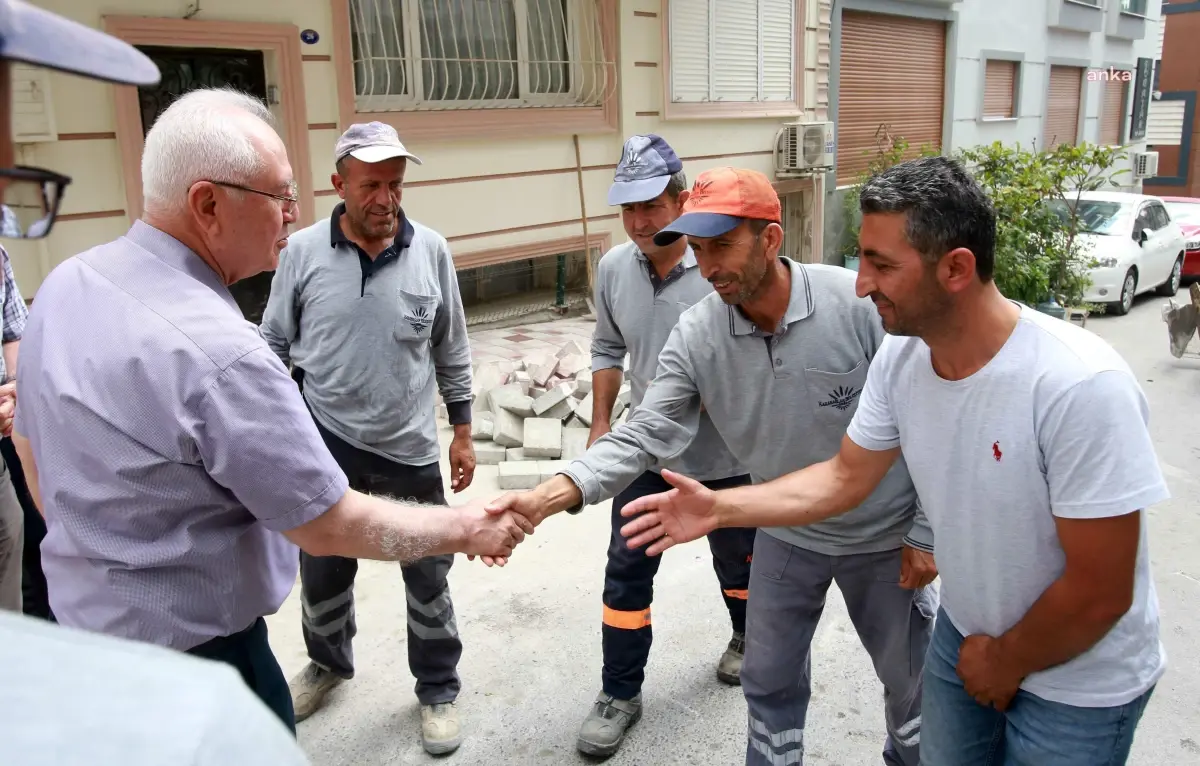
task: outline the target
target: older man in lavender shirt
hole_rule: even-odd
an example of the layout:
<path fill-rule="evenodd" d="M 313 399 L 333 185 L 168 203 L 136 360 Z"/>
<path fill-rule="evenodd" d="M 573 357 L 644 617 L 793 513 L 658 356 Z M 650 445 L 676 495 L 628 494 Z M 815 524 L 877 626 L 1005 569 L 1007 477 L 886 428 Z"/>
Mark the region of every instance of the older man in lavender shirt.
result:
<path fill-rule="evenodd" d="M 49 525 L 42 552 L 52 608 L 62 624 L 159 644 L 231 664 L 294 732 L 294 718 L 286 682 L 269 646 L 263 616 L 276 612 L 296 581 L 299 547 L 313 554 L 402 561 L 455 552 L 506 558 L 530 528 L 511 516 L 492 522 L 480 504 L 415 512 L 383 499 L 355 493 L 323 443 L 287 370 L 238 309 L 227 285 L 274 267 L 296 212 L 295 187 L 284 147 L 260 101 L 228 91 L 200 90 L 184 95 L 162 114 L 146 137 L 142 168 L 146 214 L 123 237 L 69 259 L 52 272 L 40 289 L 23 338 L 15 441 Z"/>

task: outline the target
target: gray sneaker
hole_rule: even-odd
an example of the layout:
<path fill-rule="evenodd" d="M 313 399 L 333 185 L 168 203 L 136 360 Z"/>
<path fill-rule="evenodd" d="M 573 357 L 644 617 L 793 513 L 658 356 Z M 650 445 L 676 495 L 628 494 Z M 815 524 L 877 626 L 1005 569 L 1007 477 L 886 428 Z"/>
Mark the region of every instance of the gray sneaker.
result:
<path fill-rule="evenodd" d="M 601 692 L 581 727 L 577 741 L 577 747 L 580 752 L 593 756 L 610 756 L 618 750 L 628 729 L 640 719 L 642 711 L 642 698 L 640 693 L 631 700 L 620 700 Z"/>
<path fill-rule="evenodd" d="M 740 686 L 740 672 L 744 661 L 745 643 L 745 633 L 734 632 L 727 646 L 718 663 L 717 672 L 718 679 L 726 684 Z"/>
<path fill-rule="evenodd" d="M 342 677 L 314 663 L 310 662 L 302 671 L 293 678 L 289 684 L 295 715 L 296 723 L 301 722 L 319 709 L 328 691 L 343 681 Z"/>

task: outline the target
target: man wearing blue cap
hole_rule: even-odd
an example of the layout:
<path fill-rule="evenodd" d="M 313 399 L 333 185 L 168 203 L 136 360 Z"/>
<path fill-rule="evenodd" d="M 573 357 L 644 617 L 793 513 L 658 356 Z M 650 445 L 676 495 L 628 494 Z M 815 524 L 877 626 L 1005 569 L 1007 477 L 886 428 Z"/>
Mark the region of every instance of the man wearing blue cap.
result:
<path fill-rule="evenodd" d="M 682 312 L 713 291 L 701 274 L 685 237 L 663 248 L 654 244 L 653 235 L 676 219 L 689 193 L 681 162 L 667 142 L 657 135 L 636 135 L 627 141 L 608 196 L 609 205 L 620 206 L 623 224 L 630 241 L 613 248 L 599 261 L 595 297 L 597 323 L 592 342 L 593 406 L 589 444 L 609 432 L 614 404 L 621 388 L 626 353 L 630 358 L 631 406 L 636 409 L 655 374 L 659 354 Z M 620 534 L 622 506 L 638 497 L 667 490 L 658 465 L 635 479 L 612 503 L 612 532 L 605 577 L 602 635 L 603 651 L 602 690 L 582 726 L 576 743 L 581 752 L 607 757 L 618 750 L 627 729 L 641 717 L 641 687 L 652 639 L 650 610 L 654 579 L 660 559 L 628 548 Z M 739 684 L 743 656 L 747 593 L 755 529 L 727 529 L 709 537 L 715 571 L 732 621 L 733 635 L 717 666 L 717 677 L 725 683 Z M 751 480 L 704 415 L 696 440 L 669 465 L 706 482 L 711 488 L 746 485 Z"/>

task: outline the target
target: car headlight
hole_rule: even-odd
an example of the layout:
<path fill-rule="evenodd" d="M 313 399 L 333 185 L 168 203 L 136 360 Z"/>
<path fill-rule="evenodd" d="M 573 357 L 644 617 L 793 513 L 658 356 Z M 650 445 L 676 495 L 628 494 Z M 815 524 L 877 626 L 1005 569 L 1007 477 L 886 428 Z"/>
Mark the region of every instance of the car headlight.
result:
<path fill-rule="evenodd" d="M 1185 247 L 1188 250 L 1200 250 L 1200 239 L 1193 239 L 1187 241 Z"/>
<path fill-rule="evenodd" d="M 1097 267 L 1102 268 L 1113 268 L 1117 266 L 1118 260 L 1112 256 L 1096 259 Z"/>

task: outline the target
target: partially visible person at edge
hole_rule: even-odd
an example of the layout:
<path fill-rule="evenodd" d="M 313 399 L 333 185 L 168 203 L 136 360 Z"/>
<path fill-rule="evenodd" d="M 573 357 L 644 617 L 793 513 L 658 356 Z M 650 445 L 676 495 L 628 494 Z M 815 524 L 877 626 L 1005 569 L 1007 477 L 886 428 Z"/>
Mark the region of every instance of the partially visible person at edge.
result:
<path fill-rule="evenodd" d="M 279 719 L 252 693 L 233 667 L 143 643 L 65 627 L 11 612 L 0 612 L 0 644 L 12 661 L 5 665 L 4 691 L 0 698 L 0 736 L 5 763 L 14 766 L 51 766 L 84 762 L 97 766 L 159 766 L 164 763 L 221 766 L 232 763 L 269 763 L 278 766 L 304 766 L 309 761 Z M 17 0 L 0 0 L 0 192 L 20 198 L 28 191 L 43 191 L 58 175 L 41 168 L 22 169 L 18 178 L 13 165 L 12 109 L 10 61 L 18 61 L 100 80 L 147 87 L 159 82 L 160 72 L 150 59 L 125 42 Z M 53 224 L 52 210 L 47 215 L 18 236 L 44 236 Z M 70 361 L 79 365 L 110 350 L 102 346 Z"/>
<path fill-rule="evenodd" d="M 1166 666 L 1147 540 L 1146 508 L 1169 498 L 1148 429 L 1148 403 L 1133 372 L 1112 347 L 1094 334 L 1007 300 L 993 283 L 996 221 L 991 201 L 961 165 L 941 157 L 905 162 L 875 177 L 862 189 L 858 293 L 873 299 L 888 331 L 838 453 L 825 462 L 758 486 L 715 493 L 681 476 L 668 477 L 676 489 L 630 504 L 623 534 L 653 555 L 722 526 L 815 524 L 853 508 L 903 454 L 936 534 L 943 604 L 925 664 L 921 749 L 923 766 L 954 766 L 983 763 L 1070 766 L 1126 763 L 1141 716 Z"/>
<path fill-rule="evenodd" d="M 319 433 L 355 490 L 445 506 L 434 396 L 440 390 L 455 435 L 449 448 L 450 486 L 456 494 L 471 485 L 475 466 L 471 429 L 471 353 L 452 255 L 444 237 L 407 216 L 400 204 L 407 163 L 420 164 L 391 126 L 374 122 L 351 125 L 335 144 L 333 184 L 342 200 L 330 217 L 291 235 L 273 280 L 260 332 L 285 365 L 291 364 Z M 453 555 L 425 557 L 401 568 L 407 600 L 407 651 L 421 709 L 423 747 L 431 754 L 451 753 L 462 742 L 456 702 L 461 686 L 456 667 L 463 651 L 447 580 Z M 330 688 L 354 675 L 352 640 L 356 632 L 353 589 L 358 563 L 355 558 L 300 553 L 301 626 L 310 661 L 289 683 L 298 722 L 317 711 Z"/>
<path fill-rule="evenodd" d="M 624 380 L 624 358 L 629 355 L 632 414 L 640 408 L 657 367 L 660 353 L 682 312 L 712 292 L 685 237 L 662 247 L 655 244 L 652 236 L 677 218 L 690 193 L 681 161 L 667 142 L 657 135 L 637 135 L 626 141 L 608 196 L 609 205 L 620 206 L 622 222 L 631 241 L 613 247 L 598 263 L 595 293 L 597 321 L 592 340 L 593 402 L 589 446 L 610 432 L 614 405 Z M 622 520 L 619 510 L 633 498 L 666 490 L 657 461 L 640 473 L 629 471 L 627 486 L 611 485 L 618 492 L 613 500 L 602 609 L 602 688 L 579 729 L 576 748 L 589 755 L 610 756 L 618 750 L 627 731 L 642 715 L 642 687 L 653 637 L 651 605 L 659 559 L 628 548 L 619 533 Z M 708 540 L 718 585 L 731 621 L 732 635 L 716 664 L 716 677 L 724 683 L 739 685 L 744 650 L 747 594 L 755 529 L 732 529 L 716 531 Z M 750 478 L 720 437 L 706 414 L 700 416 L 694 441 L 669 464 L 700 479 L 713 489 L 749 484 Z"/>
<path fill-rule="evenodd" d="M 16 385 L 15 381 L 19 345 L 28 319 L 26 304 L 16 283 L 9 254 L 6 249 L 0 247 L 0 340 L 3 349 L 0 358 L 0 435 L 6 443 L 11 437 L 16 400 Z M 21 612 L 23 604 L 23 582 L 24 578 L 23 555 L 25 544 L 25 514 L 14 485 L 14 475 L 7 459 L 0 459 L 0 609 Z"/>
<path fill-rule="evenodd" d="M 699 175 L 678 219 L 653 237 L 656 247 L 667 247 L 687 236 L 702 275 L 716 289 L 681 315 L 657 360 L 657 373 L 628 421 L 599 440 L 561 473 L 529 493 L 505 495 L 488 508 L 497 512 L 516 510 L 538 524 L 547 515 L 599 501 L 630 482 L 657 459 L 670 464 L 698 435 L 702 407 L 719 435 L 759 483 L 834 456 L 885 334 L 872 302 L 855 295 L 853 272 L 837 267 L 797 263 L 780 255 L 783 237 L 780 202 L 768 178 L 754 171 L 721 167 Z M 830 584 L 836 582 L 861 640 L 884 687 L 884 763 L 914 766 L 921 762 L 921 662 L 931 635 L 936 604 L 933 539 L 902 459 L 872 491 L 855 498 L 853 513 L 812 527 L 749 523 L 739 527 L 762 527 L 754 542 L 746 623 L 746 654 L 740 677 L 748 708 L 747 765 L 802 764 L 811 691 L 810 650 Z"/>
<path fill-rule="evenodd" d="M 40 287 L 23 339 L 14 440 L 48 524 L 43 561 L 55 616 L 65 625 L 146 641 L 230 663 L 289 728 L 295 728 L 288 687 L 268 642 L 264 615 L 276 612 L 296 580 L 299 547 L 312 554 L 409 561 L 459 551 L 506 557 L 532 526 L 512 515 L 496 520 L 480 503 L 434 513 L 349 490 L 348 481 L 322 440 L 291 377 L 253 325 L 244 320 L 227 285 L 274 267 L 296 212 L 295 185 L 283 143 L 269 123 L 270 114 L 260 100 L 231 91 L 200 89 L 183 95 L 160 115 L 146 137 L 142 166 L 145 213 L 123 237 L 75 256 L 55 268 Z"/>

